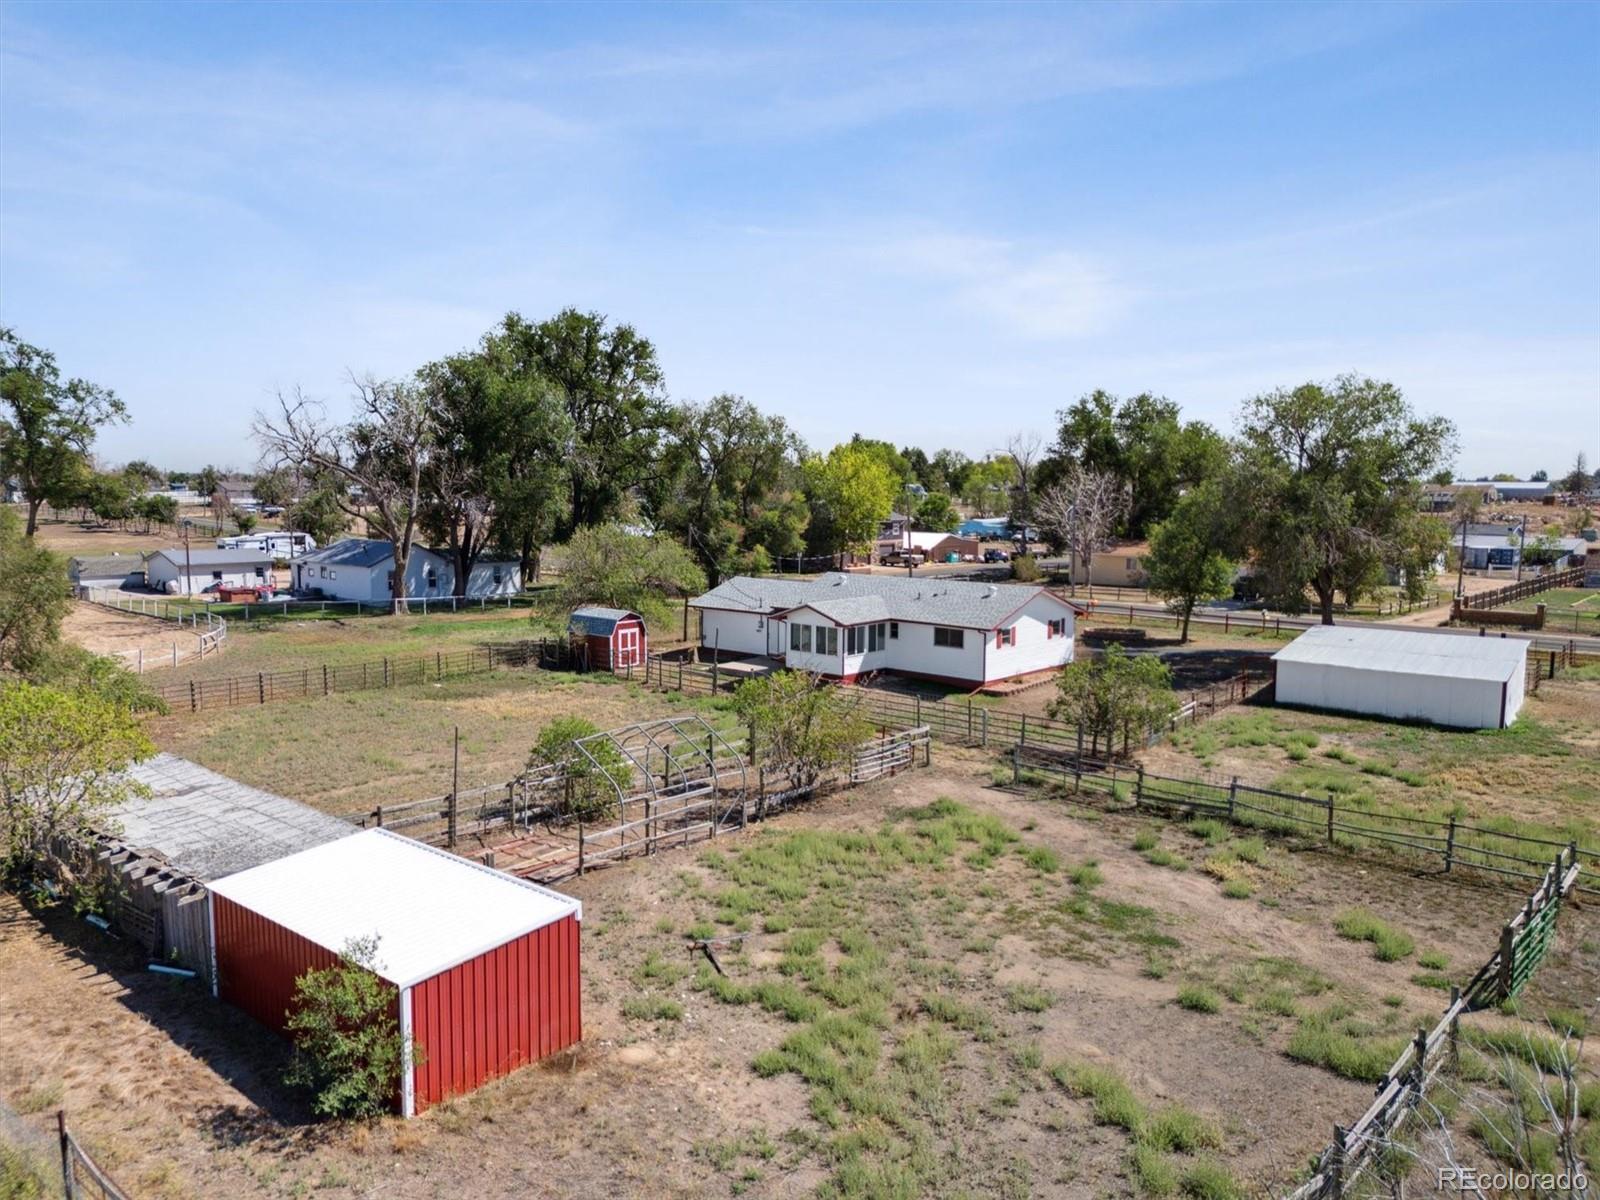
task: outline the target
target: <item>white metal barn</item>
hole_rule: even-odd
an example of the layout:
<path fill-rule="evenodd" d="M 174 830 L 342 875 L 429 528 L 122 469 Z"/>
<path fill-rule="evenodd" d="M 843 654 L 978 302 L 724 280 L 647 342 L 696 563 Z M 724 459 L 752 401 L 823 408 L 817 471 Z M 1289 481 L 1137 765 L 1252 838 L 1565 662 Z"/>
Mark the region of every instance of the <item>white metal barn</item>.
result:
<path fill-rule="evenodd" d="M 1527 643 L 1521 639 L 1457 636 L 1448 634 L 1351 626 L 1315 626 L 1273 656 L 1276 702 L 1322 709 L 1428 721 L 1436 725 L 1467 728 L 1500 728 L 1512 723 L 1524 700 Z"/>

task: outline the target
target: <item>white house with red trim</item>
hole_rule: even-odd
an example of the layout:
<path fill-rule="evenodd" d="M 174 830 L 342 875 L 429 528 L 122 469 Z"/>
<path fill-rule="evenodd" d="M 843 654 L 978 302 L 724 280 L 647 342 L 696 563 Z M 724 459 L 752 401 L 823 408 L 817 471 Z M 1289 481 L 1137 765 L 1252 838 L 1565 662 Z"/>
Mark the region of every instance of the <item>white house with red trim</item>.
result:
<path fill-rule="evenodd" d="M 830 573 L 809 581 L 735 576 L 688 603 L 701 613 L 701 646 L 720 654 L 768 656 L 792 667 L 848 682 L 865 673 L 886 671 L 970 688 L 1065 665 L 1074 659 L 1076 607 L 1042 586 Z"/>

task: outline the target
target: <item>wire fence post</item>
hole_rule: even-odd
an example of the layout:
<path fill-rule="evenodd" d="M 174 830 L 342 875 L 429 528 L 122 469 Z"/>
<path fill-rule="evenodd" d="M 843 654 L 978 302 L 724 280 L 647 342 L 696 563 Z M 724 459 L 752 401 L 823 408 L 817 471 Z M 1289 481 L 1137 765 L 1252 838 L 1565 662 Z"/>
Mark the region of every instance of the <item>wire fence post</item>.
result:
<path fill-rule="evenodd" d="M 77 1192 L 72 1160 L 72 1149 L 71 1138 L 67 1128 L 64 1110 L 58 1110 L 57 1119 L 63 1177 L 64 1194 L 67 1200 L 76 1200 Z"/>
<path fill-rule="evenodd" d="M 1446 842 L 1444 872 L 1449 873 L 1453 866 L 1456 831 L 1456 818 L 1453 812 L 1449 819 Z"/>
<path fill-rule="evenodd" d="M 1501 930 L 1497 983 L 1499 990 L 1499 999 L 1503 1001 L 1511 997 L 1513 982 L 1513 965 L 1515 945 L 1515 937 L 1511 926 L 1508 922 Z"/>

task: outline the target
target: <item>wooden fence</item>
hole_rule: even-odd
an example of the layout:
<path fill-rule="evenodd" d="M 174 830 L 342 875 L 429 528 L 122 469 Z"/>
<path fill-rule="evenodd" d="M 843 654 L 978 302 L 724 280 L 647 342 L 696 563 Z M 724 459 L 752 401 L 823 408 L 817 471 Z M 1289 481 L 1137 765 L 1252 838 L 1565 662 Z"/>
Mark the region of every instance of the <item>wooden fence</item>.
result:
<path fill-rule="evenodd" d="M 1578 651 L 1570 641 L 1567 646 L 1557 649 L 1530 651 L 1525 679 L 1525 690 L 1534 693 L 1538 692 L 1540 683 L 1544 680 L 1556 679 L 1561 673 L 1574 668 L 1600 664 L 1600 653 L 1589 653 Z"/>
<path fill-rule="evenodd" d="M 1213 817 L 1264 832 L 1291 836 L 1348 851 L 1378 852 L 1390 857 L 1437 862 L 1444 873 L 1464 872 L 1522 881 L 1540 880 L 1553 853 L 1564 850 L 1577 859 L 1600 862 L 1600 854 L 1571 843 L 1508 832 L 1451 817 L 1443 820 L 1405 814 L 1376 812 L 1315 797 L 1250 786 L 1233 779 L 1157 775 L 1137 765 L 1088 759 L 1039 747 L 1017 745 L 1010 750 L 1014 784 L 1050 784 L 1073 795 L 1109 796 L 1134 808 L 1148 808 L 1169 815 Z"/>
<path fill-rule="evenodd" d="M 542 639 L 401 657 L 387 657 L 354 663 L 309 665 L 297 669 L 175 682 L 150 687 L 173 711 L 194 713 L 208 709 L 270 703 L 340 693 L 429 683 L 480 675 L 507 668 L 571 669 L 572 661 L 571 644 L 564 639 Z"/>
<path fill-rule="evenodd" d="M 486 863 L 541 882 L 555 882 L 611 862 L 691 844 L 768 817 L 827 788 L 868 782 L 931 761 L 931 739 L 927 728 L 885 734 L 862 745 L 844 771 L 818 779 L 799 779 L 781 766 L 755 766 L 740 753 L 740 769 L 725 772 L 727 783 L 677 794 L 630 796 L 609 811 L 609 818 L 596 822 L 573 810 L 560 768 L 525 774 L 503 784 L 346 814 L 346 818 L 363 827 L 382 826 L 425 842 L 461 852 L 463 844 L 477 843 L 475 854 Z"/>
<path fill-rule="evenodd" d="M 1501 588 L 1480 592 L 1457 599 L 1454 604 L 1455 610 L 1473 610 L 1492 609 L 1554 588 L 1577 587 L 1583 586 L 1585 570 L 1582 566 L 1548 573 L 1509 584 Z"/>
<path fill-rule="evenodd" d="M 153 961 L 178 963 L 209 976 L 210 952 L 207 890 L 201 881 L 173 867 L 162 855 L 128 846 L 115 837 L 95 833 L 87 841 L 65 840 L 51 844 L 60 879 L 67 871 L 94 898 L 97 915 Z"/>
<path fill-rule="evenodd" d="M 78 1141 L 69 1128 L 64 1110 L 58 1110 L 56 1114 L 65 1200 L 132 1200 L 131 1195 L 119 1187 L 105 1170 L 99 1166 Z"/>
<path fill-rule="evenodd" d="M 979 703 L 968 697 L 930 697 L 864 685 L 854 689 L 868 718 L 883 728 L 927 727 L 938 740 L 973 746 L 1040 746 L 1092 754 L 1104 747 L 1074 724 Z M 619 668 L 617 674 L 663 691 L 679 691 L 691 695 L 713 695 L 734 690 L 752 674 L 739 666 L 670 661 L 652 657 L 640 668 Z M 1248 671 L 1185 694 L 1177 714 L 1164 729 L 1150 731 L 1143 744 L 1163 732 L 1208 719 L 1223 708 L 1246 701 L 1272 684 L 1270 672 Z M 1132 736 L 1124 736 L 1123 752 L 1134 748 Z"/>
<path fill-rule="evenodd" d="M 1581 868 L 1572 850 L 1559 852 L 1520 911 L 1503 927 L 1499 946 L 1465 988 L 1453 988 L 1451 1002 L 1432 1030 L 1420 1030 L 1380 1081 L 1375 1099 L 1351 1126 L 1336 1125 L 1331 1143 L 1320 1153 L 1311 1176 L 1285 1200 L 1342 1200 L 1368 1171 L 1380 1175 L 1396 1166 L 1403 1175 L 1407 1160 L 1388 1153 L 1440 1073 L 1455 1069 L 1459 1061 L 1459 1019 L 1463 1013 L 1486 1007 L 1516 995 L 1547 953 L 1561 902 L 1575 887 Z"/>

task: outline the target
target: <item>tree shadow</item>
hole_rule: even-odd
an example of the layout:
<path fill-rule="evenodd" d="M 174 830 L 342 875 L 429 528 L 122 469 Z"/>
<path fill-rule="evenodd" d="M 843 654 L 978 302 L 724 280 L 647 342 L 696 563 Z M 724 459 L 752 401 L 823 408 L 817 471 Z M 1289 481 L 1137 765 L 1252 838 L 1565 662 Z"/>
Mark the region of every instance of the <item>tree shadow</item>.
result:
<path fill-rule="evenodd" d="M 35 919 L 52 940 L 67 968 L 83 979 L 104 975 L 117 985 L 116 1001 L 165 1033 L 172 1043 L 189 1053 L 245 1096 L 250 1105 L 216 1105 L 202 1111 L 202 1119 L 221 1145 L 253 1143 L 311 1148 L 327 1138 L 331 1128 L 313 1113 L 306 1097 L 282 1082 L 292 1056 L 287 1041 L 240 1010 L 213 998 L 206 982 L 149 971 L 150 958 L 136 942 L 101 930 L 77 916 L 65 902 L 43 905 L 29 899 L 4 921 L 7 925 Z"/>

